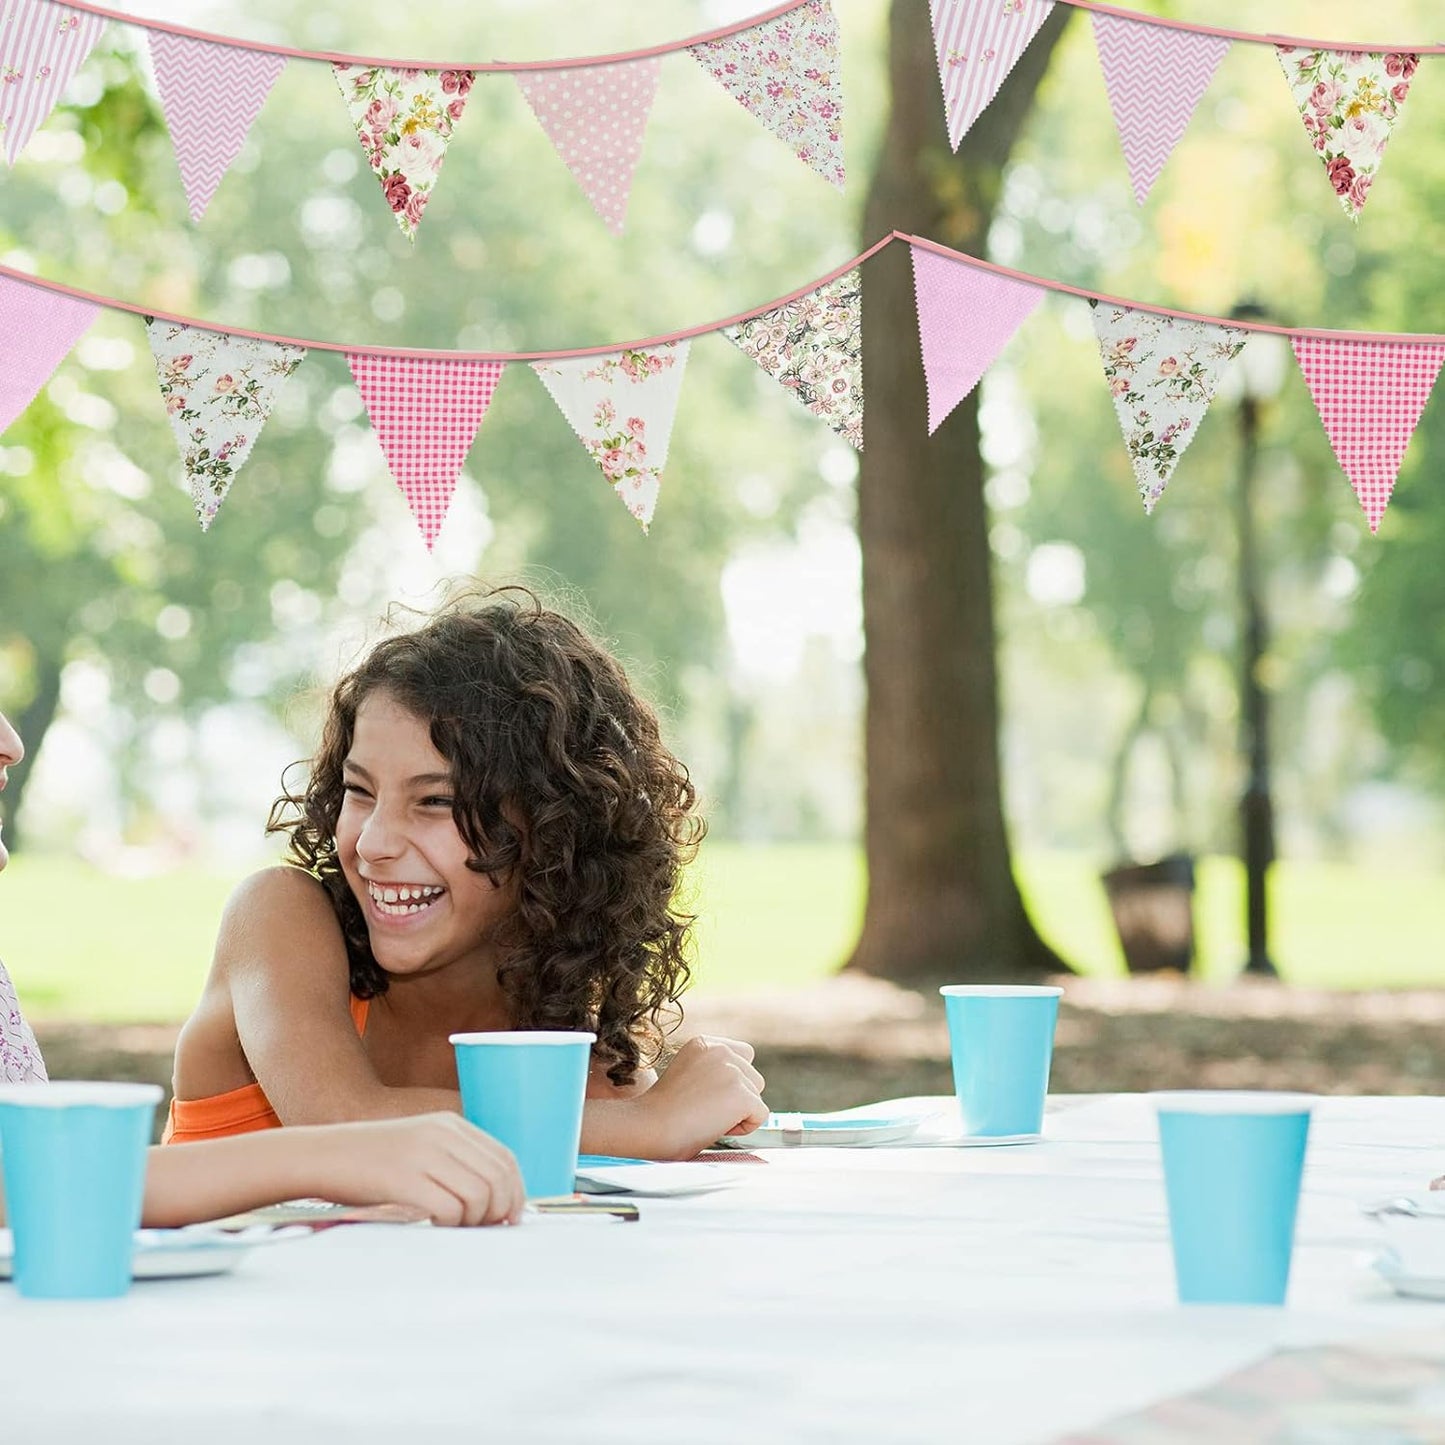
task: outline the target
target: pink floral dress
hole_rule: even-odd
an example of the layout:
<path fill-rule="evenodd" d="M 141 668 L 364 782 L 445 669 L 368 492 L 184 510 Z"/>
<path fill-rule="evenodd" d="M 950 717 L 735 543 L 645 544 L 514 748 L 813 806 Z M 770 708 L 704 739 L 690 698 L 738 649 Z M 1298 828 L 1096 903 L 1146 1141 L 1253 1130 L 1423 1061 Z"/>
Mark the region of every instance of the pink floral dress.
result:
<path fill-rule="evenodd" d="M 21 1013 L 17 996 L 4 966 L 0 963 L 0 1082 L 46 1082 L 47 1075 L 35 1037 Z"/>

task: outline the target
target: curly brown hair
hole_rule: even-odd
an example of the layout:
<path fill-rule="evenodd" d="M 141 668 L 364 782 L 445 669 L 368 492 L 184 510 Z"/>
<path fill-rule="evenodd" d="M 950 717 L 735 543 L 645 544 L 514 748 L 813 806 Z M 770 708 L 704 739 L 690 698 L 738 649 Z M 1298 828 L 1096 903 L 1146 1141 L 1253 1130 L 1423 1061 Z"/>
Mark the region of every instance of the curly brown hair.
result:
<path fill-rule="evenodd" d="M 272 808 L 266 831 L 289 835 L 289 858 L 325 886 L 346 939 L 352 993 L 365 999 L 386 992 L 389 979 L 372 955 L 364 918 L 336 856 L 335 830 L 344 795 L 342 767 L 351 747 L 358 707 L 380 690 L 428 724 L 431 741 L 454 773 L 454 820 L 470 851 L 468 866 L 497 883 L 517 879 L 518 906 L 503 935 L 505 956 L 498 975 L 518 1029 L 593 1029 L 611 1081 L 625 1087 L 639 1066 L 656 1060 L 665 1023 L 690 977 L 685 955 L 693 917 L 676 906 L 680 876 L 705 832 L 688 771 L 663 745 L 656 713 L 634 691 L 621 665 L 596 641 L 522 587 L 506 587 L 454 598 L 416 630 L 382 640 L 334 689 L 319 748 L 303 790 L 285 790 Z"/>

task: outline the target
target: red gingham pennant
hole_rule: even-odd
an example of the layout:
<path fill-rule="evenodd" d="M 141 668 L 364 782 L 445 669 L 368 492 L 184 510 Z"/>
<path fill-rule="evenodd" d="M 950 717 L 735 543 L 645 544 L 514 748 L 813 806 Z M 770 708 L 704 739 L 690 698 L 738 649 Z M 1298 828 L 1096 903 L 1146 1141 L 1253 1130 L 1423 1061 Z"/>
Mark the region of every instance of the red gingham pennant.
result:
<path fill-rule="evenodd" d="M 1372 533 L 1377 531 L 1391 495 L 1405 451 L 1445 359 L 1445 343 L 1378 341 L 1292 336 L 1293 349 L 1336 456 L 1347 475 L 1366 514 Z"/>
<path fill-rule="evenodd" d="M 348 353 L 347 360 L 390 469 L 407 499 L 429 551 L 447 514 L 462 465 L 488 408 L 504 363 L 488 360 L 383 356 L 365 353 Z"/>

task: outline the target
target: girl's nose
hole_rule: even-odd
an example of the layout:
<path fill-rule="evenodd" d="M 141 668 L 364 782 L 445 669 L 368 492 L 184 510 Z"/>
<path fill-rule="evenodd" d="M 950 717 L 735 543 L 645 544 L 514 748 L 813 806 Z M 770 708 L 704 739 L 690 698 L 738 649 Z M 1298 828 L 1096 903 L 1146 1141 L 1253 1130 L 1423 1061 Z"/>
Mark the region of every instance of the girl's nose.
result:
<path fill-rule="evenodd" d="M 23 760 L 25 754 L 22 740 L 3 713 L 0 713 L 0 768 L 17 764 Z"/>

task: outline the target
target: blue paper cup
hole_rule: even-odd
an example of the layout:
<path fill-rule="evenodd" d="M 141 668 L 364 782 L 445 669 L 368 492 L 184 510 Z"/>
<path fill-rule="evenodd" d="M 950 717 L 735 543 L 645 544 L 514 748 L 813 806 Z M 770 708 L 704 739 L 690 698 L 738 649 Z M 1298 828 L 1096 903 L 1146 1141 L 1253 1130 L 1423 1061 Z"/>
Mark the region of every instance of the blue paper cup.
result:
<path fill-rule="evenodd" d="M 455 1048 L 463 1109 L 466 1118 L 510 1149 L 518 1161 L 528 1199 L 573 1194 L 584 1104 L 594 1033 L 553 1031 L 457 1033 L 449 1037 Z"/>
<path fill-rule="evenodd" d="M 941 987 L 947 1013 L 954 1080 L 966 1137 L 997 1137 L 1041 1134 L 1061 987 L 1046 986 L 982 985 L 953 985 Z"/>
<path fill-rule="evenodd" d="M 14 1239 L 13 1276 L 18 1293 L 31 1298 L 92 1299 L 122 1296 L 129 1290 L 134 1234 L 140 1223 L 148 1146 L 161 1089 L 155 1085 L 76 1081 L 0 1086 L 0 1152 L 8 1220 Z"/>
<path fill-rule="evenodd" d="M 1313 1098 L 1307 1095 L 1214 1091 L 1155 1094 L 1178 1297 L 1180 1303 L 1282 1305 L 1287 1292 L 1298 1203 Z"/>

